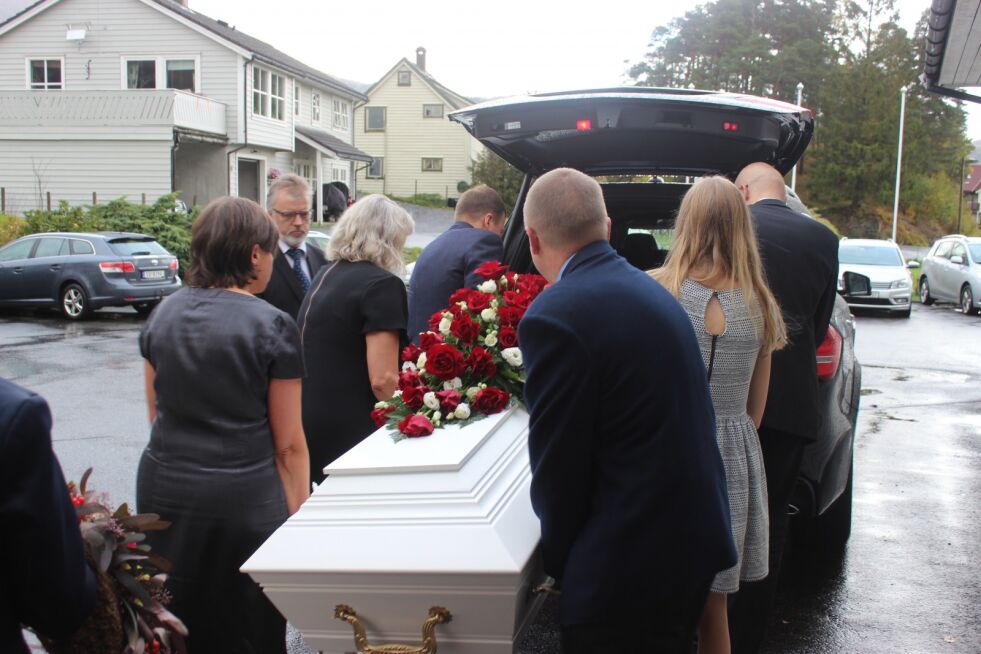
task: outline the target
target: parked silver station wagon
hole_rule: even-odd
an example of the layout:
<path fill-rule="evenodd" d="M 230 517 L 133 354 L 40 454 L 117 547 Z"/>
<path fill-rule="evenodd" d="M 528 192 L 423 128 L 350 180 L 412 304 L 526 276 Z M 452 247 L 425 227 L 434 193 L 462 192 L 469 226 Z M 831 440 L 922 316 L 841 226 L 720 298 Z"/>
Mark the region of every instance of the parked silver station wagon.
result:
<path fill-rule="evenodd" d="M 181 284 L 177 275 L 178 261 L 151 236 L 135 233 L 112 232 L 92 233 L 59 232 L 35 234 L 19 238 L 0 249 L 0 307 L 58 308 L 66 319 L 75 320 L 83 318 L 94 309 L 110 306 L 133 306 L 140 314 L 148 314 L 163 298 L 179 289 Z"/>
<path fill-rule="evenodd" d="M 938 301 L 956 303 L 964 314 L 972 315 L 978 313 L 981 308 L 981 237 L 968 237 L 961 235 L 950 235 L 937 240 L 926 257 L 922 260 L 918 284 L 921 302 L 928 305 Z"/>

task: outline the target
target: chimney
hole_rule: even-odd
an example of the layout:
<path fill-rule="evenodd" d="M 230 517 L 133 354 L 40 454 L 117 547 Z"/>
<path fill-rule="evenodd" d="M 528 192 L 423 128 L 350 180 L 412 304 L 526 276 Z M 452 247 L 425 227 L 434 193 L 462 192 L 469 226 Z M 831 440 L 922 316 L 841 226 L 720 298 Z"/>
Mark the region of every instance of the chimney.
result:
<path fill-rule="evenodd" d="M 416 51 L 416 63 L 417 67 L 424 71 L 426 70 L 426 48 L 419 46 Z"/>

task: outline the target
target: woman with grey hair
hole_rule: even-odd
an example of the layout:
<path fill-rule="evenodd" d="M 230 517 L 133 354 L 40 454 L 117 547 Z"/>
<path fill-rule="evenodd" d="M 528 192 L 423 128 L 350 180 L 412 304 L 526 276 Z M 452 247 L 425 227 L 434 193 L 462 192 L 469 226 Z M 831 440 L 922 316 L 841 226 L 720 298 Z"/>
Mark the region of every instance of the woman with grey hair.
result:
<path fill-rule="evenodd" d="M 404 270 L 402 252 L 407 236 L 414 230 L 414 222 L 405 210 L 383 195 L 370 195 L 354 204 L 343 214 L 332 234 L 327 254 L 332 263 L 320 270 L 302 304 L 298 317 L 307 375 L 303 385 L 302 418 L 310 455 L 311 480 L 318 483 L 324 479 L 323 468 L 375 430 L 370 413 L 376 401 L 389 399 L 397 387 L 399 351 L 406 344 L 407 306 L 406 289 L 401 277 Z"/>

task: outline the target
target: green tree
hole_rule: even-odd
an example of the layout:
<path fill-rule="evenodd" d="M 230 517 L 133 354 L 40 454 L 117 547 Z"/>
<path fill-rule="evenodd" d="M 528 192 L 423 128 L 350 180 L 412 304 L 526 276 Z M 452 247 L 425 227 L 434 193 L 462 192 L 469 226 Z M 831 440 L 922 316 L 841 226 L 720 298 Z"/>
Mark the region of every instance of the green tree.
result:
<path fill-rule="evenodd" d="M 505 204 L 509 215 L 514 208 L 523 177 L 523 174 L 490 150 L 484 149 L 475 161 L 472 171 L 473 184 L 484 184 L 497 191 Z"/>

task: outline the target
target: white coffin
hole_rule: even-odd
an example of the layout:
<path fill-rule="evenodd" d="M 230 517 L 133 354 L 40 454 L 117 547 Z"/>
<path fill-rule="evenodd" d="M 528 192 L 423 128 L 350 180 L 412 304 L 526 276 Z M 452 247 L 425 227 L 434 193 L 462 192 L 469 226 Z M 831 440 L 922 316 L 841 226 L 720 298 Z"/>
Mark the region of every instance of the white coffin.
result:
<path fill-rule="evenodd" d="M 350 605 L 365 625 L 371 645 L 391 643 L 421 644 L 421 628 L 431 606 L 446 607 L 453 619 L 436 627 L 439 654 L 510 654 L 537 612 L 543 597 L 529 590 L 544 581 L 537 549 L 541 529 L 529 501 L 530 474 L 527 450 L 528 415 L 522 408 L 514 408 L 463 427 L 451 426 L 437 430 L 432 436 L 393 443 L 389 430 L 381 429 L 327 467 L 328 478 L 302 507 L 242 566 L 313 648 L 332 654 L 356 651 L 352 626 L 334 618 L 335 605 Z"/>

